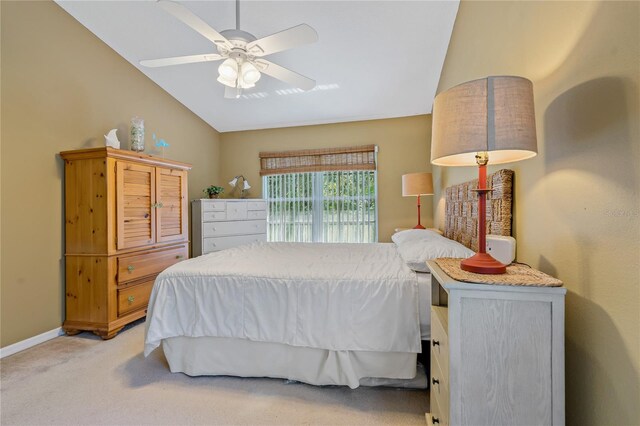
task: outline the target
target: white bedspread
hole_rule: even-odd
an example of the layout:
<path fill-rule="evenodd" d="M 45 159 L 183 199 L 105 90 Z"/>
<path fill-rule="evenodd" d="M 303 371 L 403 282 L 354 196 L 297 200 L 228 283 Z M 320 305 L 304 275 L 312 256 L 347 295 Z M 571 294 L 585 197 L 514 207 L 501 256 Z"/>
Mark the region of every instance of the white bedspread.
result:
<path fill-rule="evenodd" d="M 349 350 L 392 352 L 420 352 L 417 276 L 404 264 L 393 244 L 314 244 L 292 243 L 254 243 L 183 261 L 165 270 L 157 278 L 150 298 L 146 324 L 145 356 L 158 347 L 162 339 L 179 336 L 200 337 L 229 337 L 340 351 Z"/>

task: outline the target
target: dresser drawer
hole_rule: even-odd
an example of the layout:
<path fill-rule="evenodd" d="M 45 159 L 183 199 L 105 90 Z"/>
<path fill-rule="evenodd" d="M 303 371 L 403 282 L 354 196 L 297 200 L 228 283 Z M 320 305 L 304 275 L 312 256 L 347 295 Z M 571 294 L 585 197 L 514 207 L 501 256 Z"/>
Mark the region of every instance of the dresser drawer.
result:
<path fill-rule="evenodd" d="M 146 307 L 152 290 L 155 278 L 120 290 L 118 290 L 118 300 L 117 304 L 118 316 L 121 316 L 137 310 Z"/>
<path fill-rule="evenodd" d="M 202 215 L 202 219 L 204 222 L 226 220 L 227 214 L 226 216 L 226 211 L 205 211 Z"/>
<path fill-rule="evenodd" d="M 254 235 L 244 235 L 228 237 L 219 237 L 205 238 L 203 242 L 203 254 L 205 254 L 245 244 L 261 241 L 266 241 L 266 234 L 258 234 Z"/>
<path fill-rule="evenodd" d="M 174 248 L 130 256 L 118 257 L 118 270 L 117 279 L 118 283 L 128 282 L 148 276 L 158 274 L 168 267 L 182 260 L 188 258 L 188 248 L 185 244 Z"/>
<path fill-rule="evenodd" d="M 266 219 L 267 215 L 267 214 L 266 210 L 250 210 L 248 211 L 247 212 L 247 219 L 251 220 L 252 219 Z"/>
<path fill-rule="evenodd" d="M 266 222 L 263 220 L 255 220 L 251 221 L 221 222 L 203 223 L 203 237 L 212 237 L 236 235 L 259 234 L 266 233 Z"/>
<path fill-rule="evenodd" d="M 448 327 L 448 308 L 440 306 L 431 306 L 431 350 L 432 358 L 436 359 L 442 371 L 442 373 L 448 376 L 449 372 L 449 341 L 447 333 Z"/>
<path fill-rule="evenodd" d="M 427 418 L 427 426 L 441 426 L 445 425 L 445 421 L 442 415 L 442 412 L 439 406 L 435 397 L 431 396 L 430 399 L 430 412 Z"/>
<path fill-rule="evenodd" d="M 202 210 L 205 211 L 224 211 L 225 209 L 226 202 L 221 200 L 202 200 Z"/>
<path fill-rule="evenodd" d="M 434 355 L 434 351 L 431 351 L 431 376 L 429 384 L 430 388 L 430 401 L 432 407 L 437 406 L 437 416 L 440 425 L 445 425 L 449 423 L 449 383 L 448 376 L 443 373 L 437 360 Z"/>
<path fill-rule="evenodd" d="M 226 207 L 226 212 L 227 220 L 247 220 L 247 202 L 228 201 Z"/>
<path fill-rule="evenodd" d="M 247 210 L 266 210 L 266 202 L 264 201 L 251 201 L 247 202 Z"/>

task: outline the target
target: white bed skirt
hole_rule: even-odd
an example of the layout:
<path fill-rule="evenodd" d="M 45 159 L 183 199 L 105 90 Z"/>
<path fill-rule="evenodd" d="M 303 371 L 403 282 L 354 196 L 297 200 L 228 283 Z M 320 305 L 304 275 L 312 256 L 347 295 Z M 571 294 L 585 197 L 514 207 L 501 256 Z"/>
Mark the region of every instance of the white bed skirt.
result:
<path fill-rule="evenodd" d="M 161 343 L 172 373 L 181 372 L 191 376 L 210 375 L 224 375 L 244 377 L 266 377 L 288 379 L 315 385 L 346 385 L 353 389 L 361 385 L 368 386 L 393 386 L 426 388 L 426 378 L 419 376 L 416 381 L 416 353 L 353 351 L 335 351 L 304 347 L 296 347 L 278 343 L 260 342 L 232 338 L 214 337 L 180 337 L 165 338 Z"/>

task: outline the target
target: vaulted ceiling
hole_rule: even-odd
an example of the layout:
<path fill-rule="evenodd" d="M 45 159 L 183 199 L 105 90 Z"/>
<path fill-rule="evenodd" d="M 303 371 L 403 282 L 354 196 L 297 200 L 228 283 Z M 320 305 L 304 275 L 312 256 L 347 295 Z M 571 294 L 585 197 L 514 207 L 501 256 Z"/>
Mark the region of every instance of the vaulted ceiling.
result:
<path fill-rule="evenodd" d="M 239 99 L 224 99 L 224 86 L 216 81 L 219 62 L 196 63 L 162 68 L 146 68 L 139 65 L 139 60 L 216 52 L 215 45 L 166 12 L 153 1 L 56 1 L 59 5 L 113 49 L 202 119 L 221 132 L 397 117 L 430 113 L 458 7 L 458 1 L 241 1 L 240 6 L 241 28 L 259 38 L 302 23 L 310 24 L 318 33 L 320 42 L 268 56 L 269 60 L 316 80 L 316 88 L 307 92 L 302 92 L 268 76 L 264 76 Z M 218 31 L 235 27 L 235 3 L 231 1 L 188 1 L 181 3 Z"/>

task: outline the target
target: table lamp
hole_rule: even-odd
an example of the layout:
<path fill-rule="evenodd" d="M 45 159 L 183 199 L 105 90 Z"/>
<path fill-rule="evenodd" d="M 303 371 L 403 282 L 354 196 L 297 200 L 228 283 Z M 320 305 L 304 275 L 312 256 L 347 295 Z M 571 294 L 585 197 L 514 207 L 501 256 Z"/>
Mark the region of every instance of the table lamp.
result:
<path fill-rule="evenodd" d="M 506 265 L 499 262 L 486 252 L 486 194 L 492 190 L 486 187 L 486 164 L 500 164 L 527 159 L 537 155 L 535 119 L 532 82 L 527 79 L 514 76 L 492 76 L 458 85 L 440 94 L 435 98 L 433 112 L 431 151 L 431 164 L 443 166 L 464 166 L 477 165 L 479 172 L 477 193 L 478 197 L 478 253 L 461 262 L 461 270 L 483 274 L 500 274 L 506 272 Z"/>
<path fill-rule="evenodd" d="M 246 178 L 242 175 L 239 175 L 234 177 L 229 183 L 235 190 L 238 186 L 238 182 L 240 178 L 241 179 L 243 180 L 242 190 L 241 188 L 240 198 L 245 198 L 246 193 L 251 187 Z"/>
<path fill-rule="evenodd" d="M 418 224 L 412 229 L 425 229 L 425 227 L 421 225 L 421 215 L 420 208 L 421 210 L 420 199 L 421 195 L 433 195 L 433 188 L 432 173 L 412 173 L 410 174 L 406 174 L 402 176 L 402 194 L 404 197 L 411 196 L 416 196 L 417 198 Z"/>

